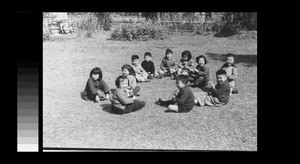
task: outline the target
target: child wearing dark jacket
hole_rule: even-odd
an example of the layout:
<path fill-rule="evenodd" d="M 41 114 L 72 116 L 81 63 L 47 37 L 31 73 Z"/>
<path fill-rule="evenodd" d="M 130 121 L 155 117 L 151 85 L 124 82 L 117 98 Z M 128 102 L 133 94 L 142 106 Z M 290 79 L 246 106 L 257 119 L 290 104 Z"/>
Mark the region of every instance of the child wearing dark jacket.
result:
<path fill-rule="evenodd" d="M 146 105 L 146 102 L 138 100 L 137 101 L 137 97 L 133 96 L 130 96 L 127 89 L 128 85 L 128 79 L 123 76 L 119 76 L 116 80 L 115 83 L 117 88 L 113 92 L 111 97 L 112 109 L 113 112 L 119 114 L 124 114 L 132 112 L 142 108 Z"/>
<path fill-rule="evenodd" d="M 176 85 L 179 90 L 175 91 L 174 96 L 176 96 L 172 99 L 167 101 L 164 101 L 160 99 L 155 103 L 162 106 L 167 106 L 170 111 L 181 113 L 183 112 L 187 112 L 191 111 L 195 104 L 195 99 L 193 93 L 187 85 L 188 80 L 188 76 L 184 75 L 178 75 L 176 82 Z"/>
<path fill-rule="evenodd" d="M 207 60 L 205 56 L 201 55 L 200 55 L 196 57 L 196 61 L 198 64 L 194 70 L 192 71 L 191 75 L 192 83 L 189 85 L 192 87 L 203 87 L 207 85 L 210 80 L 209 69 L 206 65 L 207 64 Z"/>
<path fill-rule="evenodd" d="M 211 94 L 207 95 L 206 92 L 196 92 L 194 93 L 195 97 L 195 101 L 196 105 L 205 106 L 203 105 L 212 106 L 216 106 L 218 107 L 227 104 L 229 101 L 230 91 L 230 87 L 227 78 L 227 74 L 225 70 L 218 70 L 216 73 L 217 84 L 215 87 L 213 83 L 210 85 L 211 89 Z"/>
<path fill-rule="evenodd" d="M 151 79 L 154 77 L 155 71 L 154 63 L 151 60 L 152 54 L 150 52 L 146 52 L 144 55 L 144 59 L 145 59 L 141 64 L 141 65 L 143 68 L 148 74 L 148 78 Z"/>
<path fill-rule="evenodd" d="M 102 70 L 98 67 L 96 67 L 91 70 L 89 79 L 88 80 L 85 87 L 84 92 L 81 93 L 82 98 L 86 100 L 90 100 L 95 102 L 99 102 L 100 101 L 100 97 L 104 97 L 102 96 L 102 92 L 104 92 L 105 96 L 103 99 L 104 100 L 108 100 L 109 98 L 110 91 L 108 86 L 102 78 L 103 77 L 102 72 Z"/>

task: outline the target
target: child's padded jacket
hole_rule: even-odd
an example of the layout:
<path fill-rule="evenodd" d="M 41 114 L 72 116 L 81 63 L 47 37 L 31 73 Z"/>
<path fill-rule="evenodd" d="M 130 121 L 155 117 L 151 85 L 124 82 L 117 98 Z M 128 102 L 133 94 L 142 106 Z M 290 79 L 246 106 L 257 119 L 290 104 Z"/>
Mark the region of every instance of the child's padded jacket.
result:
<path fill-rule="evenodd" d="M 178 104 L 179 113 L 180 112 L 189 112 L 194 107 L 195 103 L 194 96 L 191 90 L 188 86 L 186 86 L 182 88 L 176 97 L 176 101 Z"/>
<path fill-rule="evenodd" d="M 87 94 L 89 96 L 98 94 L 97 90 L 102 90 L 105 94 L 109 93 L 109 88 L 107 84 L 105 83 L 103 79 L 99 80 L 99 81 L 97 80 L 95 81 L 90 77 L 87 82 L 85 89 L 85 91 Z"/>
<path fill-rule="evenodd" d="M 197 65 L 196 68 L 199 72 L 194 73 L 199 77 L 200 76 L 204 77 L 204 79 L 210 80 L 209 69 L 209 68 L 204 65 L 204 66 Z"/>
<path fill-rule="evenodd" d="M 166 57 L 164 57 L 161 62 L 160 67 L 163 71 L 170 70 L 170 68 L 172 68 L 177 69 L 178 65 L 176 59 L 172 58 L 168 60 Z"/>
<path fill-rule="evenodd" d="M 226 62 L 221 68 L 221 69 L 226 71 L 227 73 L 228 81 L 230 82 L 236 79 L 237 77 L 237 68 L 234 64 L 230 66 L 226 65 L 228 64 Z"/>
<path fill-rule="evenodd" d="M 112 94 L 111 98 L 111 102 L 113 107 L 118 108 L 124 110 L 126 106 L 133 103 L 133 99 L 128 97 L 128 95 L 126 91 L 120 88 L 116 88 L 116 89 Z"/>
<path fill-rule="evenodd" d="M 212 95 L 213 97 L 217 97 L 219 101 L 225 104 L 227 104 L 229 100 L 230 94 L 230 87 L 228 81 L 229 80 L 225 80 L 222 84 L 217 84 L 213 90 L 212 88 Z"/>

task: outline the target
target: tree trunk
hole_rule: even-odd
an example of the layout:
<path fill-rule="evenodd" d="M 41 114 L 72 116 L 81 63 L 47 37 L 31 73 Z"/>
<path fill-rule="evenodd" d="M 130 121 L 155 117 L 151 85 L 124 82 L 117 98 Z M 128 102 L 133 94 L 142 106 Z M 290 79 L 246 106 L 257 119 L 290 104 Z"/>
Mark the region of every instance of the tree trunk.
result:
<path fill-rule="evenodd" d="M 160 25 L 161 24 L 161 20 L 160 17 L 161 19 L 160 14 L 161 16 L 160 12 L 157 12 L 157 21 Z"/>

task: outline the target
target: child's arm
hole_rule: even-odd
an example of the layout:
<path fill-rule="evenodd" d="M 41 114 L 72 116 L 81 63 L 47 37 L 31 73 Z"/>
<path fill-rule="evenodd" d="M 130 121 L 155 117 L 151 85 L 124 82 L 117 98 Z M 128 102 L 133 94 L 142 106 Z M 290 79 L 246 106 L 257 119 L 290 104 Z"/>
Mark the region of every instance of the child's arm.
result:
<path fill-rule="evenodd" d="M 180 60 L 178 64 L 179 69 L 180 68 L 184 68 L 184 65 L 182 60 Z"/>
<path fill-rule="evenodd" d="M 187 68 L 191 71 L 192 71 L 194 67 L 193 60 L 191 59 L 188 63 L 188 64 Z"/>
<path fill-rule="evenodd" d="M 167 71 L 165 65 L 164 67 L 165 63 L 164 65 L 164 58 L 161 62 L 160 66 L 161 70 L 163 70 L 165 73 Z"/>
<path fill-rule="evenodd" d="M 188 94 L 186 90 L 182 90 L 180 94 L 179 92 L 176 98 L 178 105 L 184 105 L 185 102 L 187 98 Z"/>
<path fill-rule="evenodd" d="M 105 81 L 102 79 L 101 78 L 100 83 L 101 87 L 103 92 L 106 94 L 110 93 L 109 92 L 109 88 Z"/>
<path fill-rule="evenodd" d="M 144 60 L 141 64 L 142 68 L 145 69 L 146 69 L 146 64 Z"/>
<path fill-rule="evenodd" d="M 222 85 L 219 89 L 218 87 L 218 91 L 215 87 L 213 90 L 213 96 L 217 97 L 220 101 L 222 101 L 226 99 L 226 92 L 228 96 L 230 92 L 230 88 L 228 84 L 227 88 L 225 85 Z"/>
<path fill-rule="evenodd" d="M 198 70 L 197 74 L 200 76 L 204 76 L 208 75 L 209 71 L 210 70 L 206 67 L 203 67 L 203 71 Z"/>
<path fill-rule="evenodd" d="M 172 60 L 172 64 L 171 64 L 173 69 L 176 69 L 177 70 L 179 66 L 178 67 L 178 63 L 176 59 L 174 57 Z"/>
<path fill-rule="evenodd" d="M 154 62 L 151 62 L 151 74 L 154 74 L 155 73 L 155 69 Z"/>
<path fill-rule="evenodd" d="M 232 80 L 236 79 L 237 75 L 237 68 L 236 67 L 232 67 L 232 74 L 228 76 L 228 79 Z"/>
<path fill-rule="evenodd" d="M 123 90 L 119 89 L 116 90 L 116 95 L 119 102 L 123 105 L 127 105 L 133 103 L 133 99 L 128 97 L 127 93 Z"/>
<path fill-rule="evenodd" d="M 99 95 L 96 95 L 95 97 L 95 101 L 98 102 L 100 101 L 100 99 Z"/>
<path fill-rule="evenodd" d="M 139 67 L 142 74 L 147 73 L 144 68 L 140 65 Z"/>
<path fill-rule="evenodd" d="M 91 92 L 92 95 L 98 95 L 97 89 L 98 90 L 94 85 L 94 82 L 91 77 L 90 79 L 89 77 L 87 84 L 88 82 L 88 87 Z"/>
<path fill-rule="evenodd" d="M 129 77 L 128 75 L 129 82 L 129 86 L 133 88 L 135 88 L 137 84 L 136 81 L 136 77 L 132 75 L 130 75 Z"/>

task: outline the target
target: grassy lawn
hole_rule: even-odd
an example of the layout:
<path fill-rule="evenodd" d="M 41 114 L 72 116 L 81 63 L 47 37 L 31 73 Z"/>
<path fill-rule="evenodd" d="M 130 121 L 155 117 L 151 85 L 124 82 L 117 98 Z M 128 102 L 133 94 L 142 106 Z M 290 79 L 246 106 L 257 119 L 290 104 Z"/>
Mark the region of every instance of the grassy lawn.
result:
<path fill-rule="evenodd" d="M 65 147 L 119 149 L 154 149 L 207 150 L 257 150 L 257 40 L 232 40 L 224 38 L 193 36 L 186 34 L 172 36 L 165 40 L 142 42 L 126 42 L 106 40 L 110 34 L 106 32 L 93 33 L 93 38 L 58 38 L 53 41 L 44 41 L 43 46 L 43 147 Z M 147 105 L 139 111 L 123 115 L 114 114 L 110 112 L 110 102 L 106 101 L 99 103 L 88 102 L 80 99 L 80 93 L 84 88 L 92 68 L 99 67 L 103 70 L 103 78 L 111 88 L 115 88 L 114 81 L 121 72 L 121 66 L 131 62 L 131 55 L 136 54 L 143 60 L 143 54 L 147 51 L 151 52 L 157 70 L 167 48 L 171 48 L 175 52 L 173 56 L 179 60 L 182 51 L 187 50 L 191 51 L 194 61 L 196 56 L 203 54 L 208 58 L 208 66 L 210 70 L 211 78 L 215 83 L 215 73 L 224 63 L 222 54 L 229 53 L 237 54 L 236 63 L 238 70 L 238 77 L 236 84 L 240 94 L 231 96 L 228 105 L 221 107 L 203 107 L 195 106 L 190 113 L 164 113 L 165 108 L 153 104 L 157 98 L 170 99 L 175 88 L 175 81 L 168 78 L 156 79 L 148 83 L 137 83 L 141 88 L 139 99 L 146 101 Z"/>

